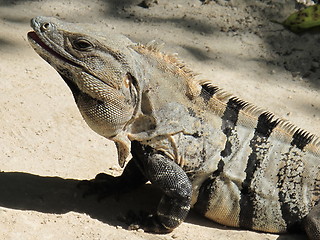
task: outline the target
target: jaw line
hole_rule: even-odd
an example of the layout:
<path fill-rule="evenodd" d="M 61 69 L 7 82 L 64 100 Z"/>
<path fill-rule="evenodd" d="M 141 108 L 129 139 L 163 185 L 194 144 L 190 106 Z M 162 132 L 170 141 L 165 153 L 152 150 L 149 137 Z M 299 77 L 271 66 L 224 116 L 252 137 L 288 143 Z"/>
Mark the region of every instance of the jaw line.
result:
<path fill-rule="evenodd" d="M 29 41 L 34 48 L 36 52 L 43 52 L 44 54 L 45 55 L 49 55 L 53 56 L 58 59 L 75 67 L 82 68 L 82 66 L 71 60 L 66 57 L 62 56 L 61 54 L 54 50 L 40 38 L 38 34 L 34 31 L 30 31 L 27 35 Z M 44 53 L 49 53 L 47 54 Z"/>

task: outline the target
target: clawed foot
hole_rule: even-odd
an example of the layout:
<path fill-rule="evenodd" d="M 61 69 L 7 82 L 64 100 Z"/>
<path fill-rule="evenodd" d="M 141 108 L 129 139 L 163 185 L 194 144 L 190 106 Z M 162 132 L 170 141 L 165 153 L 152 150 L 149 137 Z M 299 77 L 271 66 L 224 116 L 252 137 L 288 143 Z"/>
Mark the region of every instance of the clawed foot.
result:
<path fill-rule="evenodd" d="M 94 179 L 90 180 L 85 180 L 78 183 L 78 188 L 84 189 L 83 198 L 92 195 L 97 195 L 99 201 L 108 196 L 115 195 L 117 199 L 121 193 L 127 192 L 128 188 L 127 184 L 121 181 L 120 177 L 114 177 L 108 174 L 100 173 Z M 157 215 L 150 214 L 141 210 L 138 215 L 132 211 L 129 211 L 126 215 L 119 220 L 129 225 L 128 230 L 135 230 L 142 229 L 147 232 L 160 233 L 168 233 L 172 231 L 172 229 L 168 229 L 163 226 Z"/>
<path fill-rule="evenodd" d="M 83 192 L 83 197 L 86 197 L 92 195 L 97 195 L 98 197 L 98 201 L 99 201 L 109 196 L 119 193 L 119 182 L 118 178 L 104 173 L 99 173 L 94 179 L 90 180 L 84 180 L 79 182 L 77 186 L 77 187 L 81 189 L 85 189 L 84 194 Z"/>
<path fill-rule="evenodd" d="M 134 213 L 133 211 L 129 211 L 126 216 L 122 219 L 119 220 L 122 221 L 129 225 L 128 230 L 135 230 L 142 229 L 147 232 L 160 233 L 168 233 L 172 231 L 172 229 L 168 229 L 163 226 L 158 219 L 159 218 L 155 215 L 151 214 L 144 211 L 140 211 L 139 214 Z"/>

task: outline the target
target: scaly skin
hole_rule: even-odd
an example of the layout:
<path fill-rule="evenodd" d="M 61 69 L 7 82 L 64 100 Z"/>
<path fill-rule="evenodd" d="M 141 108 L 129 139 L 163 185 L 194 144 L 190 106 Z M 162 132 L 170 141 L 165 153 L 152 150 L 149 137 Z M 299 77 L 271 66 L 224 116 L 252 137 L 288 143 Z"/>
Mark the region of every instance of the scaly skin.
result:
<path fill-rule="evenodd" d="M 318 203 L 320 194 L 319 157 L 320 140 L 315 136 L 274 115 L 225 92 L 211 82 L 198 80 L 192 72 L 174 56 L 161 53 L 155 43 L 144 46 L 134 43 L 124 36 L 110 32 L 95 32 L 88 26 L 63 22 L 53 18 L 37 17 L 30 22 L 34 31 L 28 34 L 30 43 L 37 53 L 55 68 L 71 89 L 80 112 L 90 127 L 99 134 L 115 142 L 117 147 L 119 163 L 123 168 L 131 148 L 132 159 L 126 166 L 122 175 L 117 178 L 100 173 L 94 180 L 86 182 L 91 191 L 104 194 L 116 192 L 120 188 L 134 188 L 148 181 L 157 186 L 163 191 L 163 196 L 155 213 L 142 218 L 139 223 L 140 227 L 151 232 L 164 233 L 171 231 L 184 221 L 192 206 L 205 216 L 224 225 L 275 233 L 282 233 L 299 226 L 305 229 L 311 240 L 319 239 L 319 208 Z"/>

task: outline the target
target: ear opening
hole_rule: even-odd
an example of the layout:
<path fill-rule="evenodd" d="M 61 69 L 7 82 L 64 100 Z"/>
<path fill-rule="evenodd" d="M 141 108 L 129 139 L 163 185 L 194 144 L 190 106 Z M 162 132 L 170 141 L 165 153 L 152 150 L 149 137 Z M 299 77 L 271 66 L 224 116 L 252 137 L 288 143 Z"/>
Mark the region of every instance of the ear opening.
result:
<path fill-rule="evenodd" d="M 149 97 L 149 91 L 147 91 L 142 93 L 142 101 L 141 110 L 143 114 L 148 115 L 152 114 L 152 108 L 153 110 L 152 104 Z"/>
<path fill-rule="evenodd" d="M 125 84 L 125 87 L 129 88 L 131 98 L 134 105 L 135 106 L 137 105 L 139 101 L 138 102 L 139 96 L 138 97 L 139 92 L 138 83 L 136 79 L 132 74 L 128 73 L 127 72 L 126 76 L 124 84 Z"/>

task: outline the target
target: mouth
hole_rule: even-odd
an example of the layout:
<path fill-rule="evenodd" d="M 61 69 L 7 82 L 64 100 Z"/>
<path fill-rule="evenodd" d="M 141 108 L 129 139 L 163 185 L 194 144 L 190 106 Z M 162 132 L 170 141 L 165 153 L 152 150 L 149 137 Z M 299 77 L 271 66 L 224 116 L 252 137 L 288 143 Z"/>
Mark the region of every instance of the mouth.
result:
<path fill-rule="evenodd" d="M 50 55 L 53 56 L 66 63 L 76 67 L 81 68 L 81 66 L 65 57 L 55 51 L 42 40 L 41 39 L 34 31 L 30 31 L 32 32 L 28 32 L 27 37 L 28 35 L 28 40 L 31 42 L 34 47 L 35 51 L 39 52 L 39 49 L 43 50 L 50 54 L 45 54 L 46 56 Z"/>
<path fill-rule="evenodd" d="M 27 37 L 28 35 L 28 38 L 37 44 L 42 48 L 51 53 L 54 54 L 55 52 L 46 45 L 38 36 L 34 31 L 30 31 L 32 32 L 28 32 Z"/>
<path fill-rule="evenodd" d="M 49 60 L 53 57 L 58 59 L 63 62 L 81 69 L 81 66 L 64 57 L 60 54 L 55 51 L 42 41 L 38 35 L 33 31 L 29 32 L 28 31 L 27 37 L 28 35 L 28 39 L 35 50 L 38 54 L 48 62 L 52 65 L 52 61 Z M 69 78 L 68 78 L 66 73 L 65 75 L 62 71 L 57 68 L 56 68 L 61 77 L 62 77 L 72 91 L 73 94 L 76 95 L 79 93 L 79 89 L 75 83 Z"/>

